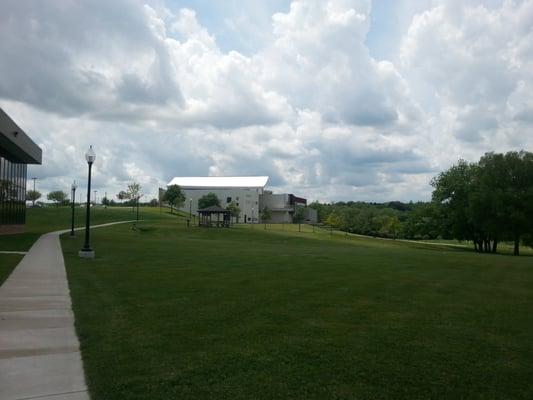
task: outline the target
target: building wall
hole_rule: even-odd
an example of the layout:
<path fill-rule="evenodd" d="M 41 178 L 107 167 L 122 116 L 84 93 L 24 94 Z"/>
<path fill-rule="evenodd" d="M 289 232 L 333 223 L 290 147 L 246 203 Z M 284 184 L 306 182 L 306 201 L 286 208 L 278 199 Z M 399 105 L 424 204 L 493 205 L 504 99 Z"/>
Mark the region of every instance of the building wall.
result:
<path fill-rule="evenodd" d="M 259 200 L 260 210 L 263 210 L 265 207 L 269 209 L 271 214 L 271 218 L 267 221 L 262 222 L 275 223 L 292 223 L 292 214 L 294 211 L 294 207 L 290 203 L 290 194 L 274 194 L 270 191 L 266 191 L 260 196 Z"/>
<path fill-rule="evenodd" d="M 285 223 L 292 223 L 292 215 L 290 212 L 286 211 L 271 211 L 271 219 L 267 222 L 270 223 L 274 224 Z"/>
<path fill-rule="evenodd" d="M 186 200 L 181 210 L 188 213 L 191 208 L 194 216 L 198 209 L 198 200 L 205 195 L 209 193 L 215 193 L 219 199 L 221 207 L 227 207 L 230 202 L 234 201 L 241 210 L 239 222 L 245 222 L 245 217 L 247 223 L 252 221 L 252 214 L 255 223 L 259 222 L 258 216 L 259 204 L 259 195 L 263 193 L 263 188 L 203 188 L 202 189 L 181 187 L 185 194 Z"/>
<path fill-rule="evenodd" d="M 0 156 L 0 226 L 17 225 L 23 225 L 25 222 L 26 208 L 25 210 L 26 188 L 26 183 L 27 165 L 20 163 L 14 163 Z M 9 228 L 2 228 L 0 231 L 6 232 Z"/>
<path fill-rule="evenodd" d="M 262 210 L 265 206 L 266 207 L 271 210 L 293 210 L 293 208 L 289 202 L 289 194 L 275 194 L 267 191 L 260 196 L 260 205 Z"/>

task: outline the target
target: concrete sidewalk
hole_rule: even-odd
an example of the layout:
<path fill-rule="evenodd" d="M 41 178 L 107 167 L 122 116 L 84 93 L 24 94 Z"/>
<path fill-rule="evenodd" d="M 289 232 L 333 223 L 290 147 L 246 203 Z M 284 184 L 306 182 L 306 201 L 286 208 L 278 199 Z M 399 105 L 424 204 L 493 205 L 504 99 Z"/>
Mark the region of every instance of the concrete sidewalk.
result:
<path fill-rule="evenodd" d="M 78 339 L 74 327 L 74 318 L 66 275 L 65 266 L 59 240 L 59 235 L 70 230 L 65 230 L 42 235 L 32 247 L 0 288 L 0 400 L 40 399 L 69 400 L 88 400 L 89 397 L 85 381 Z M 129 222 L 124 221 L 94 226 L 93 228 Z"/>

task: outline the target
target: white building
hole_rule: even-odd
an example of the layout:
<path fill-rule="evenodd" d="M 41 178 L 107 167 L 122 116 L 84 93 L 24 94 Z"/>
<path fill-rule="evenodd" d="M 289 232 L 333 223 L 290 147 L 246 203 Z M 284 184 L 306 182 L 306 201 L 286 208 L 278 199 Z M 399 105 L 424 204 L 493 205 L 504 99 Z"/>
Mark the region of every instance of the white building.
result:
<path fill-rule="evenodd" d="M 175 177 L 166 186 L 179 185 L 185 194 L 186 200 L 181 210 L 185 212 L 191 212 L 194 216 L 198 209 L 198 199 L 209 193 L 214 193 L 219 198 L 221 207 L 227 207 L 232 201 L 240 208 L 241 212 L 238 222 L 254 223 L 261 222 L 260 213 L 266 206 L 270 211 L 271 217 L 268 222 L 275 223 L 291 223 L 294 212 L 297 206 L 305 206 L 307 200 L 290 194 L 275 194 L 265 189 L 268 181 L 268 176 L 246 176 L 244 177 Z M 316 211 L 308 209 L 306 213 L 306 222 L 316 223 Z"/>
<path fill-rule="evenodd" d="M 174 185 L 179 185 L 184 192 L 186 197 L 186 201 L 181 210 L 187 212 L 191 210 L 194 215 L 198 208 L 198 200 L 205 195 L 209 193 L 215 193 L 220 200 L 222 207 L 227 207 L 229 203 L 233 202 L 241 209 L 240 222 L 252 222 L 252 217 L 254 221 L 258 223 L 259 197 L 263 192 L 268 180 L 268 176 L 249 176 L 247 177 L 176 177 L 169 182 L 167 186 Z"/>
<path fill-rule="evenodd" d="M 295 209 L 299 206 L 305 207 L 307 203 L 306 199 L 295 196 L 292 194 L 273 194 L 272 191 L 265 190 L 259 200 L 260 210 L 263 210 L 266 206 L 271 214 L 270 223 L 291 223 Z M 310 222 L 316 222 L 315 220 Z"/>

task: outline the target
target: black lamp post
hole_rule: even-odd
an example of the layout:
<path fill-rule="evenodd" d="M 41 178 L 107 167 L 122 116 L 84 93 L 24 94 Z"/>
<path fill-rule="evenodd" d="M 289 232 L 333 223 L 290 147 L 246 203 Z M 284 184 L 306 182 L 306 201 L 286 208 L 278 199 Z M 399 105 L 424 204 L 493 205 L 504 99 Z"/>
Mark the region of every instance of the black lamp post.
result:
<path fill-rule="evenodd" d="M 72 197 L 72 209 L 71 228 L 70 237 L 75 237 L 74 228 L 75 205 L 75 194 L 77 187 L 77 185 L 75 181 L 74 181 L 71 187 Z"/>
<path fill-rule="evenodd" d="M 85 156 L 86 160 L 88 164 L 88 182 L 87 193 L 86 216 L 85 239 L 84 247 L 79 251 L 79 256 L 85 258 L 94 258 L 95 252 L 91 249 L 90 244 L 90 222 L 91 190 L 91 175 L 92 165 L 95 160 L 96 155 L 91 145 Z"/>
<path fill-rule="evenodd" d="M 36 188 L 35 183 L 37 178 L 35 177 L 31 178 L 33 181 L 33 192 L 37 191 L 36 190 Z M 32 200 L 32 205 L 34 208 L 35 204 L 35 200 L 36 199 Z"/>

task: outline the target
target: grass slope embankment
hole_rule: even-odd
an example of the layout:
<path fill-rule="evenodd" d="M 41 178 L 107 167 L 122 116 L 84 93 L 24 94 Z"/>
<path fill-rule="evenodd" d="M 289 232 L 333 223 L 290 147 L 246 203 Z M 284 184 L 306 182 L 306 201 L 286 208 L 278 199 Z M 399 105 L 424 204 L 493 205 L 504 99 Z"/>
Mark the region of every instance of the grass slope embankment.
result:
<path fill-rule="evenodd" d="M 47 207 L 45 208 L 33 208 L 27 209 L 25 232 L 18 234 L 0 236 L 0 250 L 11 251 L 27 251 L 40 236 L 45 233 L 65 229 L 69 229 L 71 225 L 71 207 Z M 115 207 L 111 208 L 93 207 L 91 210 L 91 224 L 94 225 L 123 220 L 135 219 L 135 214 L 130 207 Z M 85 221 L 86 209 L 83 207 L 76 207 L 75 212 L 75 227 L 81 227 L 85 226 Z"/>
<path fill-rule="evenodd" d="M 200 399 L 204 398 L 259 399 L 427 399 L 434 398 L 523 399 L 532 398 L 533 326 L 533 271 L 530 258 L 485 255 L 439 247 L 389 241 L 293 232 L 272 232 L 246 226 L 233 229 L 186 229 L 183 220 L 152 212 L 137 231 L 121 225 L 93 231 L 93 243 L 98 258 L 91 261 L 76 257 L 83 238 L 62 240 L 84 364 L 92 399 Z"/>
<path fill-rule="evenodd" d="M 44 208 L 33 208 L 27 209 L 25 233 L 6 235 L 0 235 L 0 251 L 28 251 L 37 239 L 44 233 L 65 229 L 69 229 L 71 225 L 71 207 L 48 207 Z M 135 214 L 130 207 L 93 207 L 91 210 L 91 224 L 94 225 L 118 221 L 135 219 Z M 22 258 L 22 255 L 10 254 L 0 254 L 0 284 L 6 279 Z M 83 227 L 85 223 L 86 209 L 83 207 L 76 207 L 75 212 L 75 227 Z M 154 210 L 150 210 L 150 214 L 155 214 Z M 80 236 L 84 233 L 76 233 Z"/>
<path fill-rule="evenodd" d="M 20 261 L 23 257 L 23 255 L 15 254 L 0 254 L 0 287 L 10 274 L 15 267 Z"/>

